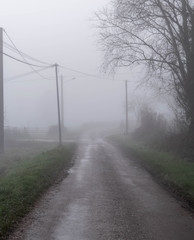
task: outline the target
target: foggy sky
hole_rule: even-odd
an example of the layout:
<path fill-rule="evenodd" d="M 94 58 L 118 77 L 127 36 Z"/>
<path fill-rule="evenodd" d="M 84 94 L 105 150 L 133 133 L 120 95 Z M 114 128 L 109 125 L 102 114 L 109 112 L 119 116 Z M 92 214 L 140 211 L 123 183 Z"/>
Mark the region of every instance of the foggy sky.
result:
<path fill-rule="evenodd" d="M 95 75 L 102 75 L 100 68 L 103 61 L 103 53 L 99 51 L 99 47 L 97 44 L 97 31 L 93 26 L 92 18 L 94 18 L 94 12 L 104 7 L 108 4 L 109 0 L 98 0 L 94 1 L 88 0 L 72 0 L 70 1 L 58 0 L 53 1 L 49 0 L 20 0 L 16 1 L 12 0 L 1 1 L 0 16 L 1 27 L 5 29 L 20 50 L 34 57 L 52 64 L 57 63 L 73 69 Z M 67 70 L 60 69 L 59 75 L 63 75 L 65 80 L 75 79 L 64 84 L 64 116 L 65 126 L 78 126 L 85 122 L 94 121 L 116 121 L 120 122 L 124 117 L 124 112 L 125 92 L 123 80 L 135 81 L 139 79 L 138 74 L 133 74 L 126 70 L 121 70 L 114 80 L 90 77 Z M 31 127 L 40 127 L 52 125 L 57 123 L 56 92 L 54 69 L 41 72 L 40 73 L 51 80 L 46 80 L 41 78 L 36 74 L 28 76 L 15 80 L 8 81 L 9 77 L 32 71 L 29 67 L 4 57 L 5 97 L 5 124 L 10 126 Z M 5 47 L 3 51 L 21 59 L 22 58 Z M 130 82 L 129 87 L 129 94 L 133 92 L 136 84 Z M 4 35 L 4 41 L 11 44 L 8 39 Z"/>

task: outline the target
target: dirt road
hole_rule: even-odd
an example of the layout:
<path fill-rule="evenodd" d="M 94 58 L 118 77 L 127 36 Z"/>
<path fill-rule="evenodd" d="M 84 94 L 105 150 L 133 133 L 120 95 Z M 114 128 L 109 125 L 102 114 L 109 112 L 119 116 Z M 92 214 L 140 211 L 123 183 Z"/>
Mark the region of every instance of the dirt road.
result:
<path fill-rule="evenodd" d="M 148 173 L 132 160 L 126 159 L 119 151 L 109 144 L 101 139 L 89 139 L 87 138 L 82 140 L 77 153 L 76 162 L 68 177 L 59 184 L 53 187 L 43 198 L 31 214 L 26 218 L 21 226 L 10 239 L 35 240 L 145 240 L 194 240 L 194 220 L 191 214 L 182 208 L 179 203 L 157 184 Z"/>

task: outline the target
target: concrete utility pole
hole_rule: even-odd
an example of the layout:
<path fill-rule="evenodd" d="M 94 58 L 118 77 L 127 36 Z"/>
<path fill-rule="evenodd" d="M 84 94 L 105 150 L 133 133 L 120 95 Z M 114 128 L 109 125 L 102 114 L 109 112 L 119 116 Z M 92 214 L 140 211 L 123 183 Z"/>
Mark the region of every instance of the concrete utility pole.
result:
<path fill-rule="evenodd" d="M 0 28 L 0 153 L 3 154 L 4 152 L 4 92 L 3 75 L 3 28 Z"/>
<path fill-rule="evenodd" d="M 64 91 L 63 86 L 63 77 L 61 74 L 61 118 L 62 126 L 64 126 L 64 100 L 63 89 Z"/>
<path fill-rule="evenodd" d="M 128 83 L 126 79 L 125 81 L 125 85 L 126 99 L 126 135 L 128 135 Z"/>
<path fill-rule="evenodd" d="M 61 116 L 62 130 L 62 138 L 63 140 L 64 126 L 64 98 L 63 95 L 64 97 L 63 93 L 63 89 L 64 91 L 63 86 L 63 77 L 61 74 Z"/>
<path fill-rule="evenodd" d="M 61 147 L 62 143 L 61 130 L 61 123 L 60 108 L 59 94 L 59 90 L 58 77 L 58 66 L 56 63 L 55 65 L 56 81 L 56 85 L 57 97 L 57 101 L 58 117 L 58 122 L 59 138 L 59 144 Z"/>

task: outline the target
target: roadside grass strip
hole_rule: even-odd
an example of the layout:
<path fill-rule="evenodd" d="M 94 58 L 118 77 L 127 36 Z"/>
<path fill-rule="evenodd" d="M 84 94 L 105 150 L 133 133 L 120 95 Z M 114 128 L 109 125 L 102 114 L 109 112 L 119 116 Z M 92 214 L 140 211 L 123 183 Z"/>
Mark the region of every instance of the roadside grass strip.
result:
<path fill-rule="evenodd" d="M 0 239 L 4 239 L 9 230 L 23 217 L 28 213 L 42 193 L 58 179 L 64 172 L 70 168 L 72 164 L 72 160 L 75 148 L 75 144 L 69 144 L 69 145 L 61 147 L 56 148 L 47 152 L 41 154 L 31 159 L 20 162 L 13 166 L 4 176 L 0 178 Z"/>
<path fill-rule="evenodd" d="M 127 138 L 120 136 L 113 136 L 109 138 L 109 139 L 118 145 L 120 149 L 128 155 L 126 156 L 133 156 L 155 177 L 161 182 L 167 186 L 173 192 L 183 200 L 187 202 L 187 203 L 194 211 L 194 163 L 192 162 L 183 161 L 181 158 L 172 153 L 159 151 L 160 150 L 153 149 L 143 146 L 143 144 L 135 142 Z"/>

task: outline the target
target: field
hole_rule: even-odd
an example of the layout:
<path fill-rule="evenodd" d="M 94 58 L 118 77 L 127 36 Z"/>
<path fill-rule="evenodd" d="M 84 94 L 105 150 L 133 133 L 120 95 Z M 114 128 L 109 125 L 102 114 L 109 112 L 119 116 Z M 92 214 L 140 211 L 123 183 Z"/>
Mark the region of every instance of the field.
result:
<path fill-rule="evenodd" d="M 5 154 L 0 167 L 1 170 L 0 181 L 0 239 L 4 239 L 6 235 L 20 219 L 28 213 L 38 199 L 59 177 L 67 175 L 67 170 L 73 165 L 73 157 L 75 149 L 75 143 L 70 143 L 61 147 L 56 147 L 51 150 L 47 150 L 54 145 L 47 144 L 40 146 L 35 144 L 24 148 L 26 150 L 20 153 L 16 156 L 10 153 Z"/>

